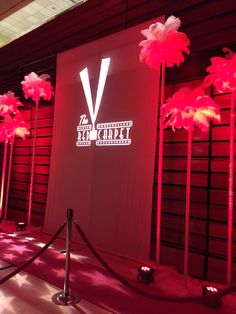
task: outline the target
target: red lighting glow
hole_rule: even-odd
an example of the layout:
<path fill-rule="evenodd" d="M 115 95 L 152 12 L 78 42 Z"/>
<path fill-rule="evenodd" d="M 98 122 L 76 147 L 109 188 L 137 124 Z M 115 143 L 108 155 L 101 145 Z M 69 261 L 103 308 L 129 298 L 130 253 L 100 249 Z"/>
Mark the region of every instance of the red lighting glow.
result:
<path fill-rule="evenodd" d="M 218 289 L 214 287 L 213 287 L 209 286 L 211 287 L 206 287 L 207 290 L 213 292 L 218 292 Z"/>
<path fill-rule="evenodd" d="M 146 272 L 150 271 L 150 267 L 144 266 L 143 267 L 142 265 L 141 270 Z"/>
<path fill-rule="evenodd" d="M 202 301 L 203 303 L 204 304 L 212 308 L 218 308 L 220 307 L 222 303 L 221 296 L 217 295 L 217 294 L 219 291 L 220 290 L 215 287 L 209 286 L 203 286 L 202 291 L 202 295 L 207 296 L 207 295 L 211 295 L 215 297 L 214 298 L 208 299 L 206 299 Z"/>
<path fill-rule="evenodd" d="M 148 266 L 140 266 L 142 267 L 138 267 L 138 275 L 137 277 L 138 281 L 143 282 L 141 283 L 149 284 L 153 282 L 154 280 L 153 275 L 154 269 Z"/>
<path fill-rule="evenodd" d="M 25 229 L 25 223 L 23 222 L 18 222 L 17 225 L 17 230 L 20 231 L 24 231 Z"/>

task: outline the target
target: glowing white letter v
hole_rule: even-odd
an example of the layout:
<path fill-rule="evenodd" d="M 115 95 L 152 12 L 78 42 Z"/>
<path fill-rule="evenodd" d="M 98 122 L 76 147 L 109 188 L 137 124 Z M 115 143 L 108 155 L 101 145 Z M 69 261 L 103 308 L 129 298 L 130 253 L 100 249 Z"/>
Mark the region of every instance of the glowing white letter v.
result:
<path fill-rule="evenodd" d="M 100 70 L 98 85 L 96 98 L 95 107 L 94 109 L 93 106 L 91 91 L 88 73 L 87 67 L 80 72 L 80 76 L 82 83 L 87 103 L 92 123 L 93 128 L 94 130 L 94 127 L 97 116 L 101 102 L 102 97 L 106 80 L 107 75 L 110 62 L 110 58 L 104 58 L 106 59 L 102 59 Z"/>

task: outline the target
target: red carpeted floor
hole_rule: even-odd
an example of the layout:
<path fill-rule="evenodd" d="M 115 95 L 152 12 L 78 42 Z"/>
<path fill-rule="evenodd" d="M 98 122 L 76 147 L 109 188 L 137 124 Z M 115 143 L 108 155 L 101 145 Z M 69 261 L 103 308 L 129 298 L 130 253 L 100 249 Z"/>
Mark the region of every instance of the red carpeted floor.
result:
<path fill-rule="evenodd" d="M 125 314 L 165 314 L 174 314 L 181 313 L 202 314 L 219 313 L 230 314 L 235 312 L 235 308 L 230 307 L 225 304 L 219 309 L 215 310 L 198 303 L 181 303 L 163 302 L 149 299 L 138 294 L 129 289 L 111 276 L 108 272 L 98 265 L 95 264 L 89 256 L 80 255 L 79 252 L 73 252 L 70 267 L 70 286 L 71 290 L 79 295 L 83 298 L 92 302 L 114 313 Z M 56 250 L 50 248 L 41 256 L 24 270 L 50 283 L 63 289 L 64 279 L 65 255 Z M 6 262 L 18 266 L 22 265 L 40 249 L 39 245 L 21 237 L 14 237 L 4 233 L 0 233 L 0 245 L 1 259 Z M 146 291 L 154 292 L 152 286 L 147 286 L 138 282 L 135 277 L 128 280 L 133 284 Z M 161 291 L 155 290 L 156 295 Z"/>

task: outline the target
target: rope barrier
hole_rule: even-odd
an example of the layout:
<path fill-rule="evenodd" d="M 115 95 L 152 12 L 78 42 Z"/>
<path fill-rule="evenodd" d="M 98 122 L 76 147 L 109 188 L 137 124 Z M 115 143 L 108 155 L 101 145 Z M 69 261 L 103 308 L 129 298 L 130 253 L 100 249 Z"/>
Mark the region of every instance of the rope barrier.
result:
<path fill-rule="evenodd" d="M 218 292 L 211 295 L 198 295 L 182 297 L 174 296 L 158 295 L 147 292 L 140 289 L 128 281 L 123 277 L 113 270 L 113 268 L 109 266 L 106 262 L 96 250 L 88 239 L 80 226 L 73 220 L 73 222 L 79 234 L 92 253 L 95 257 L 106 270 L 115 278 L 130 289 L 139 294 L 145 297 L 161 301 L 176 302 L 200 302 L 200 301 L 204 302 L 208 301 L 212 302 L 223 296 L 230 294 L 236 291 L 236 284 L 230 286 Z M 46 249 L 50 246 L 62 231 L 64 227 L 68 224 L 68 221 L 63 223 L 48 242 L 32 257 L 22 265 L 12 272 L 0 280 L 0 285 L 4 283 L 29 265 L 41 255 L 43 254 Z M 69 301 L 63 304 L 68 306 Z M 71 297 L 69 294 L 67 297 Z M 61 298 L 61 293 L 59 295 Z M 69 273 L 68 276 L 69 279 Z"/>
<path fill-rule="evenodd" d="M 12 272 L 6 276 L 1 279 L 0 280 L 0 285 L 2 284 L 11 278 L 22 270 L 29 265 L 35 260 L 42 254 L 43 254 L 46 249 L 51 245 L 61 232 L 65 226 L 66 224 L 66 222 L 65 221 L 55 233 L 51 239 L 32 257 L 22 265 Z"/>
<path fill-rule="evenodd" d="M 57 293 L 53 295 L 52 300 L 55 304 L 67 306 L 68 305 L 74 305 L 79 302 L 80 298 L 79 296 L 71 291 L 69 287 L 70 279 L 69 281 L 70 273 L 70 262 L 71 242 L 71 233 L 72 229 L 73 213 L 73 209 L 69 208 L 67 210 L 67 222 L 66 243 L 66 251 L 65 270 L 64 287 L 63 291 Z"/>
<path fill-rule="evenodd" d="M 208 300 L 209 301 L 213 301 L 216 299 L 236 291 L 236 284 L 233 285 L 217 293 L 215 293 L 211 295 L 206 295 L 202 296 L 202 295 L 182 297 L 172 296 L 165 296 L 149 293 L 138 288 L 132 284 L 120 275 L 113 270 L 104 260 L 101 256 L 96 250 L 88 239 L 80 226 L 74 222 L 74 223 L 79 234 L 82 238 L 92 253 L 108 272 L 119 281 L 130 289 L 143 296 L 161 301 L 176 302 L 197 302 L 201 301 L 204 302 Z"/>

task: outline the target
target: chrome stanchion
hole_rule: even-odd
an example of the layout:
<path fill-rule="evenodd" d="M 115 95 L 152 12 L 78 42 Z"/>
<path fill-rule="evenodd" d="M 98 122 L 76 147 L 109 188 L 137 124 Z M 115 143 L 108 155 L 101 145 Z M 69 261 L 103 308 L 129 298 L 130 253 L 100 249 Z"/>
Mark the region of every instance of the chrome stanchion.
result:
<path fill-rule="evenodd" d="M 66 254 L 65 273 L 64 286 L 64 290 L 53 295 L 52 300 L 55 304 L 62 305 L 73 305 L 79 302 L 80 298 L 80 297 L 73 293 L 69 288 L 69 284 L 70 266 L 70 261 L 71 241 L 71 233 L 72 227 L 73 213 L 73 209 L 67 209 L 67 227 L 66 248 Z"/>

